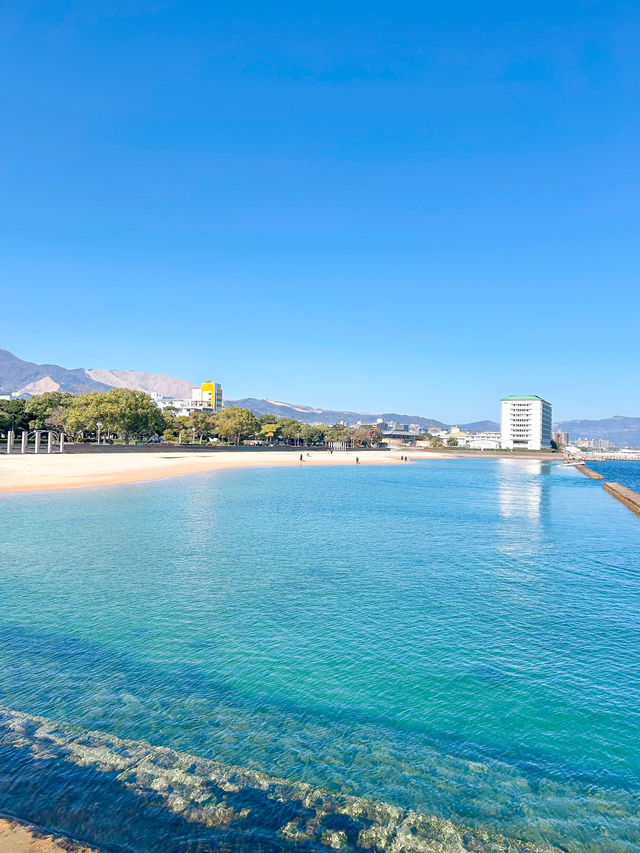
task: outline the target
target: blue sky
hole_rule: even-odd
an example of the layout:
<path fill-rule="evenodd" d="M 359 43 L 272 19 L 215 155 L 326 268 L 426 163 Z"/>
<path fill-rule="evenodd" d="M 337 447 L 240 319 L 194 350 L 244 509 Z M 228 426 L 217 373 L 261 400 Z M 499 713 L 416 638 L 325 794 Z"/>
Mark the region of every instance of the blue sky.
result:
<path fill-rule="evenodd" d="M 640 415 L 639 159 L 640 127 L 640 6 L 616 2 L 233 3 L 92 1 L 4 4 L 0 48 L 4 118 L 0 144 L 2 296 L 0 345 L 24 358 L 74 366 L 131 368 L 222 382 L 227 397 L 260 396 L 326 407 L 416 413 L 450 422 L 498 416 L 498 398 L 511 393 L 537 393 L 553 401 L 555 418 Z"/>

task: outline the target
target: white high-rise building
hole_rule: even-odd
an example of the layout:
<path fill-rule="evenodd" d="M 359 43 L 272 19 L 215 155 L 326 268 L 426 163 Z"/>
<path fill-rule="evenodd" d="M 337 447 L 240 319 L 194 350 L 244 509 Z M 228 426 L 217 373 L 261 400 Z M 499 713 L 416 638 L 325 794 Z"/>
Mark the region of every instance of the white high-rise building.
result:
<path fill-rule="evenodd" d="M 501 399 L 501 445 L 503 449 L 521 449 L 534 450 L 549 449 L 551 442 L 552 408 L 550 403 L 536 395 L 515 395 Z"/>

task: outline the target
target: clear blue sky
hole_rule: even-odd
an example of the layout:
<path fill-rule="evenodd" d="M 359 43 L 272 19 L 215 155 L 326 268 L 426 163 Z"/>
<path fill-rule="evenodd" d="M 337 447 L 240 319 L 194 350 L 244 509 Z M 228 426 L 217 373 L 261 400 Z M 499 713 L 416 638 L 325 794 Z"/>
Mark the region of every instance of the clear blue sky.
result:
<path fill-rule="evenodd" d="M 131 368 L 222 382 L 226 397 L 262 396 L 326 407 L 418 413 L 451 422 L 498 416 L 498 398 L 511 393 L 537 393 L 553 401 L 555 418 L 640 415 L 640 217 L 640 7 L 634 2 L 561 2 L 277 3 L 107 0 L 16 3 L 4 4 L 1 45 L 3 129 L 0 135 L 2 284 L 0 345 L 27 359 L 74 366 Z"/>

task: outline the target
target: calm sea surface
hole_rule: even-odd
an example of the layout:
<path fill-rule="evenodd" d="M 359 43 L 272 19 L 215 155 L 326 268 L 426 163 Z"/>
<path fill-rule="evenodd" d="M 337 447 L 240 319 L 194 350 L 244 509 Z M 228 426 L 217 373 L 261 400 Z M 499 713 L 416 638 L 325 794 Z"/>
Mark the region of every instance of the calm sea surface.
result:
<path fill-rule="evenodd" d="M 618 482 L 636 491 L 640 491 L 640 462 L 636 461 L 619 461 L 614 460 L 602 462 L 588 462 L 589 467 L 603 474 L 606 480 L 610 482 Z"/>
<path fill-rule="evenodd" d="M 446 818 L 482 830 L 574 851 L 638 851 L 640 842 L 640 519 L 576 470 L 538 462 L 462 459 L 383 467 L 301 467 L 232 471 L 140 485 L 3 497 L 0 501 L 0 705 L 10 710 L 173 749 Z M 74 785 L 95 786 L 94 799 L 117 796 L 103 787 L 108 775 L 47 776 L 55 762 L 41 759 L 42 779 L 30 770 L 29 740 L 10 746 L 0 738 L 0 810 L 68 830 L 96 844 L 106 839 L 100 823 L 114 803 L 73 816 Z M 182 846 L 144 841 L 146 828 L 138 826 L 134 850 L 188 849 L 189 824 L 180 827 Z M 60 785 L 73 791 L 65 801 L 56 798 Z M 18 771 L 30 784 L 11 784 Z"/>

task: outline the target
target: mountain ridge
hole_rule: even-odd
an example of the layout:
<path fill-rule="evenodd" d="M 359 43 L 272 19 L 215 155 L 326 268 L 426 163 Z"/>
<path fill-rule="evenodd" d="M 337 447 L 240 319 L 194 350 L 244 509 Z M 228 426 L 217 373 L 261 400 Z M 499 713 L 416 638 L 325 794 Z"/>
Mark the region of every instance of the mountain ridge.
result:
<path fill-rule="evenodd" d="M 0 394 L 33 395 L 57 390 L 79 393 L 95 391 L 106 391 L 113 387 L 125 387 L 150 393 L 157 392 L 167 396 L 190 397 L 193 384 L 189 381 L 163 375 L 130 370 L 106 370 L 98 368 L 81 368 L 69 369 L 53 364 L 39 364 L 21 359 L 6 349 L 0 349 Z"/>
<path fill-rule="evenodd" d="M 611 441 L 614 446 L 640 447 L 640 417 L 632 417 L 617 415 L 610 418 L 596 420 L 582 419 L 565 420 L 554 424 L 554 428 L 558 428 L 569 434 L 570 441 L 582 438 L 591 439 L 605 439 Z"/>
<path fill-rule="evenodd" d="M 94 391 L 106 391 L 113 387 L 123 387 L 180 398 L 189 397 L 195 384 L 183 379 L 153 373 L 122 369 L 80 368 L 69 369 L 53 364 L 39 364 L 21 359 L 5 349 L 0 349 L 0 394 L 14 394 L 26 396 L 57 390 L 79 393 Z M 413 423 L 423 427 L 446 428 L 449 424 L 435 419 L 391 412 L 369 413 L 317 408 L 305 405 L 274 400 L 249 397 L 225 401 L 225 405 L 238 405 L 252 410 L 256 415 L 265 414 L 294 418 L 309 423 L 317 422 L 332 423 L 343 421 L 349 424 L 374 421 L 379 418 L 387 422 Z M 615 446 L 640 447 L 640 417 L 615 416 L 599 420 L 579 419 L 562 420 L 554 423 L 554 428 L 568 432 L 571 438 L 595 438 L 608 439 Z M 469 431 L 499 431 L 499 424 L 489 419 L 458 425 Z"/>
<path fill-rule="evenodd" d="M 40 364 L 24 361 L 7 350 L 0 348 L 0 395 L 9 393 L 25 396 L 58 390 L 80 393 L 94 391 L 105 391 L 113 387 L 125 387 L 150 393 L 159 393 L 169 397 L 189 398 L 195 384 L 185 380 L 160 374 L 120 369 L 83 368 L 69 369 L 53 364 Z M 256 415 L 269 414 L 279 417 L 291 417 L 309 423 L 333 423 L 344 421 L 350 425 L 361 421 L 373 421 L 379 418 L 388 422 L 413 423 L 423 427 L 445 428 L 449 425 L 436 419 L 391 412 L 371 413 L 325 409 L 270 399 L 242 398 L 234 400 L 225 400 L 225 405 L 238 405 L 252 410 Z M 498 428 L 496 423 L 489 421 L 480 421 L 481 429 Z"/>
<path fill-rule="evenodd" d="M 365 413 L 343 410 L 320 409 L 300 404 L 293 404 L 266 399 L 250 398 L 226 399 L 224 404 L 237 406 L 250 409 L 255 415 L 272 414 L 279 417 L 292 417 L 307 423 L 316 423 L 320 421 L 331 424 L 343 421 L 350 425 L 360 422 L 372 422 L 380 418 L 386 422 L 414 423 L 424 427 L 445 428 L 447 424 L 437 420 L 415 415 L 406 415 L 388 412 L 384 413 Z"/>

